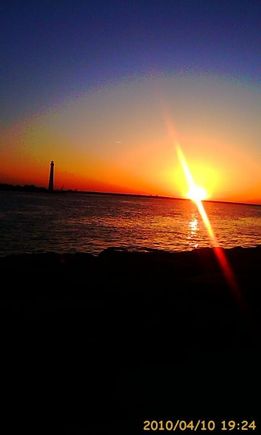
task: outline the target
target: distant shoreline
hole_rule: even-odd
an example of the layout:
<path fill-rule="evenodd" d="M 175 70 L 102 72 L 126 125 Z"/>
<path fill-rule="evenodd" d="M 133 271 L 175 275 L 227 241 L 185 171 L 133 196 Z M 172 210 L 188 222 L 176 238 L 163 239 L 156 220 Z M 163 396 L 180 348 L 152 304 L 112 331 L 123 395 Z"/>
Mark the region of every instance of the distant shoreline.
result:
<path fill-rule="evenodd" d="M 190 201 L 190 200 L 186 198 L 182 198 L 160 195 L 138 194 L 129 193 L 111 192 L 90 191 L 86 191 L 69 189 L 63 190 L 64 189 L 56 190 L 52 191 L 54 192 L 49 192 L 47 188 L 33 185 L 15 185 L 3 183 L 0 183 L 0 191 L 13 191 L 35 193 L 62 194 L 69 193 L 81 194 L 98 195 L 107 195 L 144 198 L 167 199 L 173 200 Z M 255 203 L 249 203 L 233 201 L 211 200 L 203 200 L 204 203 L 209 203 L 207 202 L 213 203 L 228 204 L 254 206 L 261 206 L 261 204 Z"/>

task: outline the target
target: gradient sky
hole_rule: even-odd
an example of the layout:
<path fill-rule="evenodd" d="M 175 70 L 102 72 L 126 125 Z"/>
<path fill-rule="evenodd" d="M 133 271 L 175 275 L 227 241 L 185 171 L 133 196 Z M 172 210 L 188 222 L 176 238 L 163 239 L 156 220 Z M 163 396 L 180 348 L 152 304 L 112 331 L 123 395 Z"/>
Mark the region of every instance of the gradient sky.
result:
<path fill-rule="evenodd" d="M 260 92 L 261 54 L 261 4 L 259 0 L 217 0 L 160 0 L 106 1 L 4 0 L 0 6 L 1 41 L 0 82 L 0 182 L 47 185 L 50 159 L 55 160 L 55 175 L 56 187 L 91 190 L 185 196 L 186 192 L 184 177 L 179 166 L 175 150 L 175 142 L 180 143 L 193 172 L 195 180 L 206 188 L 211 199 L 261 203 L 261 157 L 260 134 L 261 97 Z"/>

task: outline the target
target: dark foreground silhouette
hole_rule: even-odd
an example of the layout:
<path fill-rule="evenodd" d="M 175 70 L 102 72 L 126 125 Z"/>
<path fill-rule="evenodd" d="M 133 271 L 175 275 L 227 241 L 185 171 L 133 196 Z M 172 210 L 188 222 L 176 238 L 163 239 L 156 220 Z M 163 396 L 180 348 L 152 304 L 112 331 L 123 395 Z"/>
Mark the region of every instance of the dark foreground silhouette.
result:
<path fill-rule="evenodd" d="M 1 330 L 1 414 L 0 425 L 3 433 L 27 433 L 142 434 L 144 419 L 183 419 L 187 421 L 198 418 L 219 421 L 223 419 L 258 420 L 260 399 L 260 279 L 261 247 L 247 249 L 237 248 L 225 251 L 237 278 L 244 303 L 239 307 L 218 266 L 212 249 L 205 249 L 174 254 L 154 251 L 143 253 L 135 253 L 112 249 L 106 250 L 97 257 L 86 254 L 63 255 L 48 254 L 13 256 L 0 259 L 2 286 L 0 306 Z"/>

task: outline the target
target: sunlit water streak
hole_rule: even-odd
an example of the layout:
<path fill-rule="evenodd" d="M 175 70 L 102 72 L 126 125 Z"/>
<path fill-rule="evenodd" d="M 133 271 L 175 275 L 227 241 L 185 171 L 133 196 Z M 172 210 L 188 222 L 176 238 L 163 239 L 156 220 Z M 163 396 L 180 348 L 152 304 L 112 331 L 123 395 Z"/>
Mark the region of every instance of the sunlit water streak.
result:
<path fill-rule="evenodd" d="M 88 252 L 96 254 L 109 247 L 122 247 L 130 249 L 161 249 L 172 251 L 191 250 L 198 247 L 211 246 L 208 235 L 196 206 L 191 201 L 140 197 L 105 195 L 93 195 L 69 193 L 51 195 L 20 192 L 0 192 L 0 255 L 29 252 Z M 261 244 L 261 206 L 205 202 L 205 208 L 220 246 L 225 247 L 243 246 L 248 247 Z"/>
<path fill-rule="evenodd" d="M 195 183 L 191 172 L 181 148 L 177 145 L 177 152 L 180 163 L 182 167 L 191 193 L 190 197 L 195 204 L 203 222 L 209 236 L 210 242 L 214 250 L 215 256 L 227 282 L 235 297 L 242 307 L 244 306 L 241 293 L 232 267 L 223 249 L 221 249 L 220 244 L 216 236 L 203 203 L 201 199 L 202 192 Z M 195 221 L 192 221 L 192 226 L 196 229 Z"/>

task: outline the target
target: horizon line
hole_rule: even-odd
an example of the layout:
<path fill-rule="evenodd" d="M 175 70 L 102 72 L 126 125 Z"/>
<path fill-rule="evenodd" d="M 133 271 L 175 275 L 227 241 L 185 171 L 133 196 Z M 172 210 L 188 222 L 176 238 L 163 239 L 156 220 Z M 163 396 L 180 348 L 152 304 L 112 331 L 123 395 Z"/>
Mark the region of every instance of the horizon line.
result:
<path fill-rule="evenodd" d="M 74 193 L 95 194 L 107 195 L 126 196 L 142 197 L 151 198 L 165 199 L 178 200 L 193 201 L 189 198 L 177 197 L 164 195 L 150 194 L 127 193 L 115 192 L 92 191 L 78 190 L 74 190 L 69 189 L 65 190 L 57 190 L 54 192 L 62 192 L 67 193 L 65 192 Z M 216 200 L 212 199 L 204 199 L 206 200 L 202 200 L 202 202 L 206 202 L 225 203 L 229 204 L 248 205 L 261 206 L 261 202 L 260 204 L 256 203 L 251 203 L 235 201 Z"/>
<path fill-rule="evenodd" d="M 93 191 L 73 189 L 65 189 L 61 188 L 59 189 L 54 189 L 52 193 L 72 193 L 95 194 L 101 195 L 130 196 L 137 197 L 154 198 L 165 199 L 193 201 L 189 198 L 177 197 L 165 195 L 134 193 L 130 193 L 103 191 Z M 210 199 L 201 200 L 205 203 L 209 202 L 231 204 L 246 205 L 261 206 L 261 203 L 244 202 L 236 201 L 220 200 Z M 21 188 L 32 188 L 41 189 L 42 193 L 48 192 L 48 188 L 41 186 L 37 186 L 33 184 L 27 184 L 23 185 L 4 183 L 0 183 L 0 191 L 2 186 L 7 186 Z"/>

